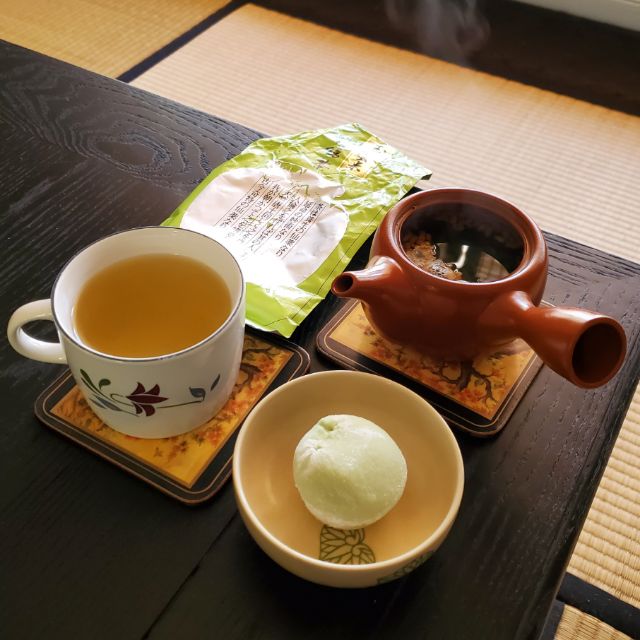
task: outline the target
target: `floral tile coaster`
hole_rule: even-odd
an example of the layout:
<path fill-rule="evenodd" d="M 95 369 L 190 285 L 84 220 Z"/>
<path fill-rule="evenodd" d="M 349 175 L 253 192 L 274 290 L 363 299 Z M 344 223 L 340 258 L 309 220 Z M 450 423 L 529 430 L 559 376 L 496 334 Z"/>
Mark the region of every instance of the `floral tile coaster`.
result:
<path fill-rule="evenodd" d="M 304 373 L 309 365 L 309 355 L 295 344 L 270 334 L 262 334 L 247 328 L 240 372 L 231 397 L 224 407 L 207 423 L 185 434 L 164 439 L 142 439 L 122 434 L 105 425 L 93 412 L 68 371 L 55 381 L 36 401 L 35 413 L 45 424 L 159 489 L 186 503 L 198 503 L 210 498 L 222 485 L 231 473 L 231 457 L 237 431 L 245 417 L 262 396 L 285 382 Z"/>
<path fill-rule="evenodd" d="M 375 333 L 365 316 L 360 303 L 351 301 L 346 303 L 320 332 L 316 341 L 319 351 L 332 360 L 348 368 L 372 372 L 394 379 L 411 388 L 425 398 L 439 410 L 448 422 L 478 436 L 493 435 L 502 429 L 522 396 L 542 365 L 541 361 L 523 340 L 516 340 L 498 353 L 476 358 L 473 362 L 445 361 L 422 355 L 413 350 L 384 340 Z"/>

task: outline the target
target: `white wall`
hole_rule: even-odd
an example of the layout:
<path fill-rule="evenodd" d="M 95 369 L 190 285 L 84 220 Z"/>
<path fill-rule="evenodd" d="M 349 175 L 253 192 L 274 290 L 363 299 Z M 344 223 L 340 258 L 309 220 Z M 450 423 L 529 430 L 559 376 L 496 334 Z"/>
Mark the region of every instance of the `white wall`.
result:
<path fill-rule="evenodd" d="M 555 10 L 633 30 L 640 31 L 640 0 L 516 0 L 525 3 Z"/>

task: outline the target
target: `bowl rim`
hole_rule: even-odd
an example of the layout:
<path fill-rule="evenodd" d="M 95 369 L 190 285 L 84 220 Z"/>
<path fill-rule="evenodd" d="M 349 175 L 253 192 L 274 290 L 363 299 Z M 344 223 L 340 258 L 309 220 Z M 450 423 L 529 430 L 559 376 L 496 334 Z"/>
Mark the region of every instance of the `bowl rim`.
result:
<path fill-rule="evenodd" d="M 459 445 L 451 429 L 442 416 L 426 400 L 410 389 L 392 380 L 370 373 L 345 370 L 330 370 L 308 374 L 287 382 L 260 400 L 253 408 L 245 420 L 239 432 L 234 449 L 232 473 L 236 499 L 242 515 L 248 518 L 253 526 L 274 546 L 283 553 L 320 569 L 352 573 L 365 573 L 381 569 L 392 568 L 410 562 L 424 552 L 433 542 L 446 535 L 456 519 L 462 499 L 464 484 L 464 465 Z M 278 395 L 285 393 L 293 387 L 309 383 L 310 379 L 334 376 L 368 378 L 391 388 L 398 387 L 405 393 L 416 397 L 434 417 L 440 428 L 444 430 L 455 460 L 456 482 L 454 494 L 446 514 L 436 529 L 422 542 L 400 555 L 381 561 L 360 565 L 346 565 L 333 563 L 314 558 L 292 548 L 284 543 L 267 529 L 256 515 L 245 495 L 241 480 L 242 471 L 240 454 L 246 434 L 249 430 L 256 414 L 269 402 Z"/>

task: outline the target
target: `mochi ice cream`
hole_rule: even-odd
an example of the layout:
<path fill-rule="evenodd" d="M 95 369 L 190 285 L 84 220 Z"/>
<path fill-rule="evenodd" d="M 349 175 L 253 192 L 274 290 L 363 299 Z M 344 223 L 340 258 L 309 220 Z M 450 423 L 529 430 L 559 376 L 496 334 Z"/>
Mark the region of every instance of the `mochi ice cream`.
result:
<path fill-rule="evenodd" d="M 353 415 L 331 415 L 320 419 L 302 438 L 296 448 L 293 462 L 294 482 L 307 508 L 318 520 L 331 527 L 342 529 L 358 529 L 373 523 L 388 513 L 398 502 L 404 490 L 407 477 L 407 465 L 401 450 L 387 432 L 369 420 Z"/>

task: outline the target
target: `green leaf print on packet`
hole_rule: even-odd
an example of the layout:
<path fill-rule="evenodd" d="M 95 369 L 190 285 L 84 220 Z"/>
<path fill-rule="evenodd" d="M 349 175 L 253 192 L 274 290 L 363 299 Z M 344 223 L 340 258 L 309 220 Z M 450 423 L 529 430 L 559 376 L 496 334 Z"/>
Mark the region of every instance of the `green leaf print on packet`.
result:
<path fill-rule="evenodd" d="M 252 326 L 289 337 L 300 323 L 327 294 L 335 277 L 342 272 L 358 249 L 375 230 L 388 210 L 422 178 L 429 178 L 432 173 L 355 123 L 339 127 L 257 140 L 235 157 L 221 165 L 208 175 L 163 224 L 191 229 L 212 237 L 227 247 L 239 259 L 247 284 L 247 322 Z"/>

